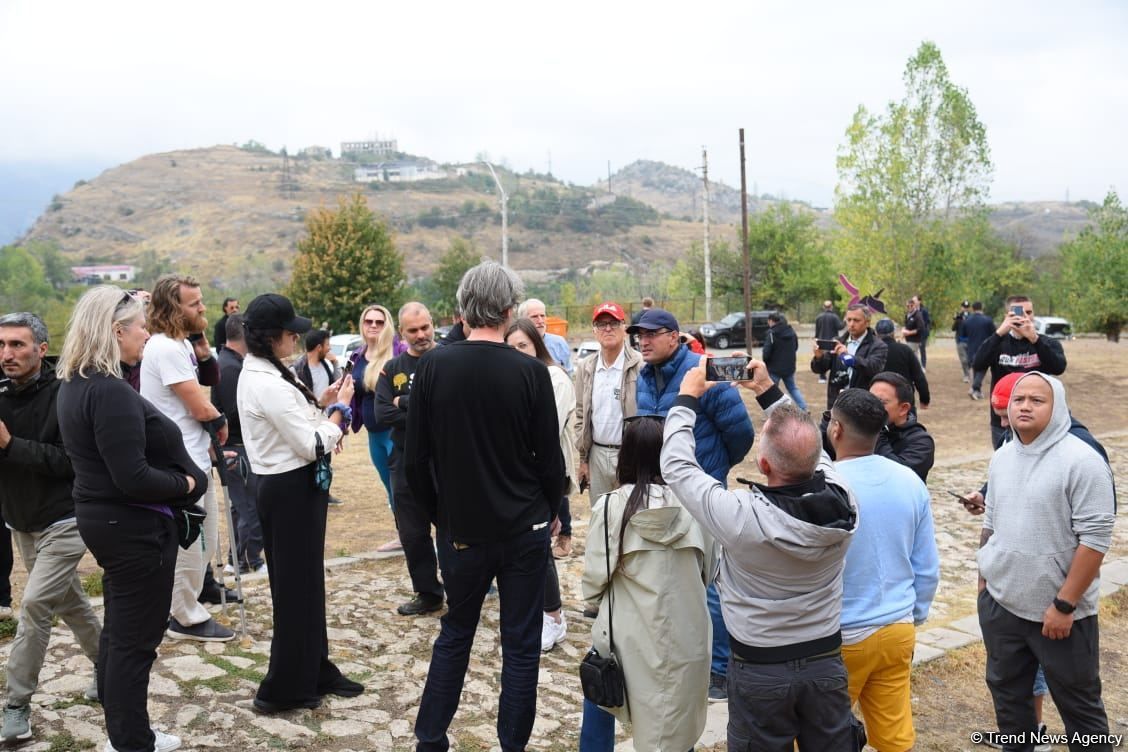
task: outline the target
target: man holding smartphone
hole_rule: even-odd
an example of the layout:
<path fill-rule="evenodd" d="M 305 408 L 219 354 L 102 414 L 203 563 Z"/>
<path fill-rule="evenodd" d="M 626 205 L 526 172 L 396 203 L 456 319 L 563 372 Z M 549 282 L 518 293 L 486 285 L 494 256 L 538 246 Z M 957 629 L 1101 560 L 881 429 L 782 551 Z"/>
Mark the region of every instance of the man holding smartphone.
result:
<path fill-rule="evenodd" d="M 1034 327 L 1034 311 L 1032 301 L 1026 295 L 1012 295 L 1006 299 L 1006 315 L 996 331 L 979 348 L 972 363 L 973 369 L 980 371 L 990 369 L 992 390 L 997 382 L 1009 373 L 1024 373 L 1036 370 L 1051 375 L 1061 375 L 1066 368 L 1066 359 L 1061 343 L 1051 338 L 1040 337 Z M 1005 431 L 995 413 L 990 412 L 992 446 L 998 449 Z"/>

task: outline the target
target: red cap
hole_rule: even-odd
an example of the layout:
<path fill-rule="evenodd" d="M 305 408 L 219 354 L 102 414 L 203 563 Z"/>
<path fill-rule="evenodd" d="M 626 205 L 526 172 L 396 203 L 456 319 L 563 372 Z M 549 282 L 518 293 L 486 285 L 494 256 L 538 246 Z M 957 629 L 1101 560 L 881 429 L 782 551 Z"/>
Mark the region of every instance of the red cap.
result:
<path fill-rule="evenodd" d="M 1001 410 L 1007 408 L 1015 383 L 1026 374 L 1025 372 L 1007 374 L 994 385 L 991 395 L 991 405 L 994 409 Z"/>
<path fill-rule="evenodd" d="M 606 302 L 599 305 L 594 308 L 592 317 L 593 323 L 601 314 L 607 314 L 613 317 L 617 320 L 621 322 L 626 320 L 626 316 L 621 306 L 613 302 Z"/>

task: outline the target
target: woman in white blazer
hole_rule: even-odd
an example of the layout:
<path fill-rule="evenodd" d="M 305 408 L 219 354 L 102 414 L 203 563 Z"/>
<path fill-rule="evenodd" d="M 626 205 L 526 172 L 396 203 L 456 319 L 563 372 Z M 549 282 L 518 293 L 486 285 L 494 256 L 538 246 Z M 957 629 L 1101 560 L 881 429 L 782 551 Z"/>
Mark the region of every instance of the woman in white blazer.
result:
<path fill-rule="evenodd" d="M 291 302 L 282 295 L 268 294 L 255 297 L 244 313 L 247 351 L 236 394 L 244 440 L 251 469 L 261 477 L 256 502 L 262 525 L 272 599 L 274 628 L 268 672 L 260 685 L 253 703 L 257 712 L 269 714 L 299 708 L 317 708 L 326 694 L 350 697 L 361 694 L 364 686 L 345 677 L 329 659 L 325 612 L 324 555 L 329 484 L 318 473 L 319 456 L 338 451 L 343 429 L 348 423 L 353 386 L 349 374 L 331 388 L 328 416 L 319 409 L 315 398 L 282 362 L 293 354 L 298 337 L 312 327 L 309 319 L 296 316 Z"/>

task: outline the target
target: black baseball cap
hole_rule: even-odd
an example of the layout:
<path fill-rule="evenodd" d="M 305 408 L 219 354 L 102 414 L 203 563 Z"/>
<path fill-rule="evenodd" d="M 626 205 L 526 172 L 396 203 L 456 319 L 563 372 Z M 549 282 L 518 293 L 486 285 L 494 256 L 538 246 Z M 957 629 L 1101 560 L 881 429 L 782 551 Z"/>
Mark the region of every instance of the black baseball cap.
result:
<path fill-rule="evenodd" d="M 271 329 L 280 329 L 297 333 L 302 335 L 313 327 L 310 319 L 296 315 L 293 305 L 287 297 L 277 294 L 269 293 L 260 295 L 253 299 L 243 313 L 245 325 L 249 328 L 264 330 Z"/>

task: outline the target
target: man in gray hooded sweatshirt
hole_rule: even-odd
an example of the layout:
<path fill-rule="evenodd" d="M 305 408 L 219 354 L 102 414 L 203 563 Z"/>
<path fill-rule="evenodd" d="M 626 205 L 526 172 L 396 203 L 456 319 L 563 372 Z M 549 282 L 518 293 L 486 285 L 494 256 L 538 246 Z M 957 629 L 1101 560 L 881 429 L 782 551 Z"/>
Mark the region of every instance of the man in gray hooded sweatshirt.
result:
<path fill-rule="evenodd" d="M 1031 750 L 1036 743 L 1034 706 L 1030 690 L 1038 663 L 1043 666 L 1050 692 L 1065 724 L 1070 749 L 1112 750 L 1107 717 L 1101 698 L 1098 619 L 1099 569 L 1111 542 L 1114 514 L 1113 478 L 1109 466 L 1086 443 L 1069 433 L 1071 421 L 1061 381 L 1034 371 L 1017 380 L 1008 407 L 1008 418 L 1016 439 L 1002 446 L 991 459 L 985 517 L 978 560 L 980 570 L 978 612 L 987 653 L 986 680 L 993 697 L 1000 737 L 1004 750 Z"/>
<path fill-rule="evenodd" d="M 729 710 L 728 749 L 789 749 L 795 739 L 802 739 L 802 749 L 839 752 L 857 750 L 841 648 L 842 583 L 845 554 L 858 524 L 858 507 L 853 496 L 821 448 L 821 436 L 815 423 L 773 384 L 762 361 L 750 362 L 751 381 L 739 383 L 753 391 L 768 417 L 761 433 L 757 463 L 768 482 L 749 484 L 748 490 L 729 491 L 701 468 L 696 459 L 693 429 L 699 397 L 713 384 L 705 381 L 704 357 L 701 364 L 685 373 L 676 401 L 666 417 L 661 463 L 661 474 L 686 509 L 724 548 L 717 584 L 732 650 L 728 668 Z"/>

